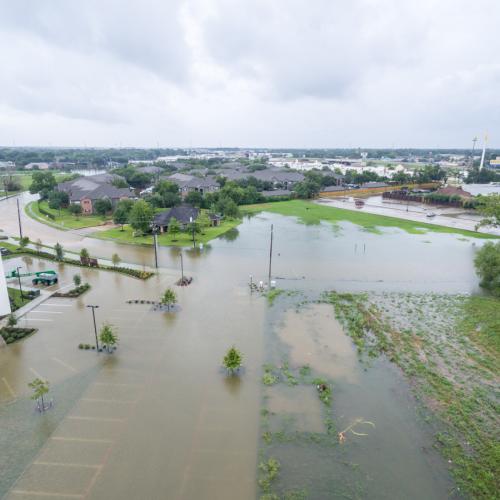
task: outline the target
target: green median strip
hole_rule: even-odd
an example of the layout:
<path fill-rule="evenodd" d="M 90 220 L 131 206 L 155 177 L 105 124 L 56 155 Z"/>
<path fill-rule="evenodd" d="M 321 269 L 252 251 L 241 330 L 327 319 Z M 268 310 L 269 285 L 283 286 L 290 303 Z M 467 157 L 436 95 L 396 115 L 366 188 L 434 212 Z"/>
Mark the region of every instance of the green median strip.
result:
<path fill-rule="evenodd" d="M 265 211 L 278 214 L 297 217 L 302 224 L 313 225 L 318 224 L 323 220 L 334 224 L 345 221 L 358 225 L 371 232 L 380 232 L 379 228 L 398 228 L 412 234 L 425 234 L 429 232 L 458 234 L 470 237 L 485 239 L 498 239 L 498 236 L 466 230 L 431 224 L 406 220 L 395 217 L 380 215 L 321 205 L 303 200 L 293 200 L 289 201 L 251 205 L 241 207 L 242 211 L 249 214 Z"/>

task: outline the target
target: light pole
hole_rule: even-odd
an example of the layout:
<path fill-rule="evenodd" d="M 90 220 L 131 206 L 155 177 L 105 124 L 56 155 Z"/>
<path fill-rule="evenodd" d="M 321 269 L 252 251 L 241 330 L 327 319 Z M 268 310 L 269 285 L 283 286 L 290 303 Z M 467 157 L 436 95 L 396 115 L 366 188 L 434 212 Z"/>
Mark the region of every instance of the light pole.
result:
<path fill-rule="evenodd" d="M 96 347 L 97 351 L 99 351 L 99 347 L 98 340 L 96 323 L 95 316 L 95 309 L 99 307 L 98 305 L 88 305 L 85 307 L 91 308 L 92 310 L 93 319 L 95 335 Z"/>
<path fill-rule="evenodd" d="M 155 226 L 153 229 L 153 240 L 155 255 L 155 265 L 156 269 L 158 268 L 158 264 L 157 247 L 157 232 L 158 228 Z"/>
<path fill-rule="evenodd" d="M 190 221 L 192 230 L 193 248 L 195 248 L 195 223 L 192 216 L 190 216 Z"/>
<path fill-rule="evenodd" d="M 17 204 L 18 220 L 19 227 L 19 231 L 20 239 L 22 239 L 23 238 L 21 220 L 20 209 L 19 202 L 19 198 L 16 199 Z"/>
<path fill-rule="evenodd" d="M 183 256 L 182 247 L 180 252 L 181 268 L 181 283 L 184 283 L 184 279 L 183 262 Z"/>
<path fill-rule="evenodd" d="M 22 302 L 23 297 L 23 293 L 21 283 L 21 279 L 19 270 L 23 267 L 19 266 L 15 269 L 17 270 L 17 274 L 19 285 L 19 287 L 21 299 Z"/>

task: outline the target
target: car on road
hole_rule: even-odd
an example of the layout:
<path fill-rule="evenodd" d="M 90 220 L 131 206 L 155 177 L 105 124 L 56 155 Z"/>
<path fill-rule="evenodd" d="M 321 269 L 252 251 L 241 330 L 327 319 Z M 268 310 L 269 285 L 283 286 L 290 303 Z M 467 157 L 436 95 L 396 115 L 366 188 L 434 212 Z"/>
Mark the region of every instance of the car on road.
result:
<path fill-rule="evenodd" d="M 6 256 L 12 253 L 11 252 L 9 249 L 8 249 L 4 247 L 0 247 L 0 253 L 2 256 Z"/>

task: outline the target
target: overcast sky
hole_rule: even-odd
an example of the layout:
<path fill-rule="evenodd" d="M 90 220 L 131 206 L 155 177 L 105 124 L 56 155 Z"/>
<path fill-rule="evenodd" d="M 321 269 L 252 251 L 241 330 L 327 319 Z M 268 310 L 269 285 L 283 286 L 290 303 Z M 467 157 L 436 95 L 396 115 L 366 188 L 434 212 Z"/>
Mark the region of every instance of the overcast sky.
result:
<path fill-rule="evenodd" d="M 126 146 L 359 147 L 470 147 L 472 138 L 489 132 L 490 144 L 500 148 L 500 0 L 22 0 L 0 0 L 0 145 L 85 146 Z"/>

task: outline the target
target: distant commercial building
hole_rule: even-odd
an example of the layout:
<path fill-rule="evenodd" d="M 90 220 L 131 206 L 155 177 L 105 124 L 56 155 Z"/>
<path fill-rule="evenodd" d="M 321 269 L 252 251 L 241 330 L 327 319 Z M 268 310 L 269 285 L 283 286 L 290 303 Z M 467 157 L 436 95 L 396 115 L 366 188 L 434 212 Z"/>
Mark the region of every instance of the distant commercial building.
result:
<path fill-rule="evenodd" d="M 491 159 L 490 162 L 490 167 L 496 168 L 500 168 L 500 157 L 496 157 L 496 159 Z"/>

